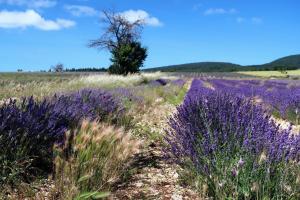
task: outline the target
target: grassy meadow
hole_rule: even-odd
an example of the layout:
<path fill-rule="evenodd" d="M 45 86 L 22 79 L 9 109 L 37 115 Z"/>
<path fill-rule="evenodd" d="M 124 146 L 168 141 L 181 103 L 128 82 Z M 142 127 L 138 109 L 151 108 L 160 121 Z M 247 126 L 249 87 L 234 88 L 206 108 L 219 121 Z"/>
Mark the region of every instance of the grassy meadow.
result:
<path fill-rule="evenodd" d="M 59 92 L 63 92 L 74 91 L 84 88 L 114 88 L 119 87 L 134 86 L 150 80 L 154 80 L 158 78 L 164 76 L 160 73 L 150 73 L 142 75 L 133 75 L 129 77 L 131 78 L 121 76 L 113 75 L 108 75 L 104 73 L 96 73 L 91 74 L 87 73 L 0 73 L 0 99 L 2 100 L 10 98 L 18 98 L 23 97 L 34 96 L 38 98 L 42 98 Z"/>
<path fill-rule="evenodd" d="M 287 70 L 286 73 L 283 73 L 279 71 L 245 71 L 237 72 L 240 74 L 253 76 L 265 78 L 272 78 L 270 77 L 279 78 L 285 78 L 289 76 L 292 77 L 299 78 L 300 76 L 300 70 Z"/>
<path fill-rule="evenodd" d="M 239 76 L 235 73 L 217 74 L 144 73 L 126 76 L 110 75 L 103 73 L 0 73 L 0 145 L 4 147 L 0 151 L 0 199 L 168 199 L 300 199 L 299 133 L 300 86 L 298 81 L 290 79 L 279 79 L 275 80 L 266 78 L 276 76 L 276 72 L 267 72 L 245 72 L 247 76 Z M 298 71 L 289 72 L 289 76 L 300 75 Z"/>

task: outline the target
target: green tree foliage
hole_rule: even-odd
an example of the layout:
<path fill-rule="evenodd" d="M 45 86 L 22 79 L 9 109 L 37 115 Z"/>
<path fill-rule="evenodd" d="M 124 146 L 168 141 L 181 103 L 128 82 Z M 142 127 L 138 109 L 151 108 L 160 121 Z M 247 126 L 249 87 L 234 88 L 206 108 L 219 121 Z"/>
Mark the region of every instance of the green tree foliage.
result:
<path fill-rule="evenodd" d="M 142 47 L 140 42 L 132 42 L 128 44 L 123 44 L 118 48 L 116 48 L 111 51 L 112 55 L 112 56 L 111 60 L 113 64 L 111 65 L 109 69 L 109 73 L 116 74 L 122 74 L 126 75 L 130 73 L 134 73 L 139 72 L 140 67 L 144 65 L 143 64 L 147 56 L 147 48 L 143 47 Z"/>

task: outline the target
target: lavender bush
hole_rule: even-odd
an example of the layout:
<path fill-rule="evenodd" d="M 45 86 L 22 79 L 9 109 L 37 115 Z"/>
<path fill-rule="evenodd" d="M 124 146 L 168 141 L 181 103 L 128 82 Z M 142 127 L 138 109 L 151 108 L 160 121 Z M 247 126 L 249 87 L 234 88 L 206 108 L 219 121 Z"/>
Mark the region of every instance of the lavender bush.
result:
<path fill-rule="evenodd" d="M 161 78 L 159 79 L 157 79 L 149 82 L 149 85 L 154 86 L 164 86 L 168 84 L 169 82 L 169 80 Z"/>
<path fill-rule="evenodd" d="M 78 92 L 60 95 L 55 95 L 54 97 L 45 99 L 42 101 L 36 101 L 33 97 L 25 98 L 20 102 L 11 100 L 0 107 L 0 146 L 2 147 L 0 150 L 0 183 L 8 182 L 11 183 L 17 181 L 14 179 L 24 178 L 31 179 L 29 178 L 41 172 L 49 172 L 52 168 L 52 148 L 55 143 L 60 144 L 64 143 L 64 134 L 68 129 L 76 127 L 84 119 L 117 122 L 117 119 L 121 117 L 123 111 L 119 103 L 110 93 L 100 90 L 89 90 L 85 89 Z"/>
<path fill-rule="evenodd" d="M 11 101 L 3 105 L 0 110 L 0 143 L 2 148 L 0 150 L 0 166 L 1 178 L 0 182 L 13 182 L 15 178 L 19 178 L 19 176 L 27 175 L 27 179 L 29 177 L 27 173 L 31 173 L 35 170 L 31 168 L 40 168 L 44 170 L 49 170 L 49 160 L 51 156 L 52 144 L 57 141 L 62 141 L 64 133 L 68 127 L 69 116 L 65 116 L 61 115 L 57 112 L 53 112 L 54 106 L 45 100 L 42 102 L 37 102 L 32 98 L 24 98 L 19 106 L 16 101 Z"/>
<path fill-rule="evenodd" d="M 239 96 L 224 92 L 220 92 L 209 89 L 203 85 L 202 80 L 194 80 L 191 87 L 182 105 L 178 107 L 177 112 L 169 121 L 170 128 L 167 132 L 166 140 L 168 144 L 167 153 L 172 159 L 187 169 L 190 176 L 192 181 L 196 183 L 204 195 L 218 199 L 253 199 L 257 198 L 261 199 L 292 198 L 296 199 L 300 197 L 299 183 L 300 177 L 300 170 L 299 166 L 300 156 L 300 136 L 291 135 L 290 130 L 281 130 L 264 110 L 261 106 L 254 105 L 253 102 Z"/>
<path fill-rule="evenodd" d="M 144 101 L 144 98 L 140 95 L 135 94 L 145 88 L 140 86 L 134 86 L 136 87 L 126 88 L 117 88 L 111 91 L 111 93 L 115 96 L 120 98 L 121 96 L 122 103 L 128 105 L 126 104 L 131 105 L 132 102 L 136 103 L 140 103 Z"/>
<path fill-rule="evenodd" d="M 286 119 L 296 124 L 299 124 L 300 112 L 299 114 L 300 106 L 300 91 L 299 82 L 295 81 L 289 81 L 291 82 L 283 81 L 270 81 L 248 80 L 234 80 L 216 79 L 208 80 L 213 86 L 216 90 L 223 91 L 244 97 L 250 98 L 261 101 L 260 103 L 267 107 L 269 111 L 277 117 L 282 117 L 280 118 Z"/>
<path fill-rule="evenodd" d="M 177 79 L 170 82 L 171 85 L 179 86 L 177 87 L 181 88 L 185 85 L 186 81 L 182 79 Z"/>
<path fill-rule="evenodd" d="M 54 107 L 53 112 L 57 112 L 63 115 L 71 116 L 71 120 L 75 122 L 75 125 L 77 125 L 79 121 L 85 118 L 91 120 L 101 120 L 99 121 L 112 120 L 114 122 L 123 115 L 124 110 L 121 105 L 121 102 L 109 92 L 103 90 L 97 89 L 84 89 L 77 92 L 65 94 L 57 95 L 50 99 L 49 100 Z"/>

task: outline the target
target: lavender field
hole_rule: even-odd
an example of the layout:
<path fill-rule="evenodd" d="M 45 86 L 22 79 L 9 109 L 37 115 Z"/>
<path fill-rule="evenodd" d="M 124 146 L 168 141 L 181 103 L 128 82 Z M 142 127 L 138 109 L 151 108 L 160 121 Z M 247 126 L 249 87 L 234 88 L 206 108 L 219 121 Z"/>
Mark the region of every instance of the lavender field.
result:
<path fill-rule="evenodd" d="M 66 74 L 59 76 L 49 74 L 43 77 L 35 74 L 17 75 L 19 74 L 2 75 L 0 115 L 0 162 L 0 177 L 1 199 L 173 199 L 179 198 L 190 199 L 300 199 L 300 137 L 299 133 L 300 103 L 300 82 L 296 80 L 270 80 L 229 77 L 223 78 L 193 77 L 182 74 L 147 73 L 138 75 L 122 76 L 99 74 Z"/>
<path fill-rule="evenodd" d="M 0 0 L 0 200 L 235 200 L 300 200 L 300 51 L 299 0 L 272 1 L 268 0 L 235 1 L 221 0 L 195 0 L 191 1 L 175 0 L 156 1 L 136 0 L 66 0 Z"/>

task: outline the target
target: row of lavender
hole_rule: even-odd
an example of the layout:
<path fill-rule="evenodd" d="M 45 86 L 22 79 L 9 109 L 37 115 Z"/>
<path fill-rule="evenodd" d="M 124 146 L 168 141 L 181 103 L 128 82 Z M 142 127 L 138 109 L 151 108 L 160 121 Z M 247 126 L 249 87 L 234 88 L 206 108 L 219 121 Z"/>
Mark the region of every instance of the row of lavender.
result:
<path fill-rule="evenodd" d="M 272 80 L 263 81 L 261 80 L 237 80 L 215 79 L 206 80 L 212 85 L 212 87 L 217 90 L 225 91 L 241 95 L 245 97 L 254 99 L 257 103 L 261 103 L 271 111 L 275 115 L 282 118 L 286 119 L 294 123 L 298 124 L 300 116 L 300 82 L 296 81 L 276 80 L 278 81 Z"/>
<path fill-rule="evenodd" d="M 212 197 L 216 199 L 300 199 L 300 135 L 295 135 L 291 134 L 290 130 L 283 130 L 275 123 L 262 106 L 254 104 L 247 98 L 229 90 L 221 90 L 207 87 L 207 83 L 201 80 L 194 80 L 183 104 L 177 108 L 177 112 L 169 121 L 170 128 L 167 132 L 166 140 L 169 145 L 166 150 L 167 154 L 184 168 L 188 172 L 184 174 L 183 179 L 189 183 L 198 187 L 204 197 Z M 223 81 L 213 81 L 213 87 L 224 87 Z M 238 83 L 228 81 L 233 87 Z M 249 91 L 245 90 L 244 94 Z"/>
<path fill-rule="evenodd" d="M 100 89 L 83 89 L 76 92 L 63 93 L 48 97 L 40 101 L 32 97 L 24 98 L 20 100 L 9 100 L 0 106 L 0 147 L 0 184 L 7 183 L 15 183 L 19 180 L 28 181 L 32 178 L 43 173 L 52 171 L 53 163 L 53 147 L 55 143 L 60 146 L 64 145 L 65 135 L 66 131 L 76 129 L 80 124 L 84 120 L 103 122 L 127 128 L 131 125 L 130 116 L 127 116 L 124 104 L 124 100 L 138 103 L 144 102 L 143 96 L 136 95 L 137 91 L 145 89 L 146 85 L 142 85 L 131 88 L 119 88 L 108 91 Z M 164 86 L 169 83 L 169 85 L 174 86 L 183 87 L 185 80 L 179 80 L 172 81 L 164 79 L 158 79 L 147 84 L 147 86 L 154 87 Z"/>
<path fill-rule="evenodd" d="M 11 100 L 3 104 L 0 109 L 0 143 L 2 147 L 0 150 L 0 160 L 1 166 L 0 177 L 0 183 L 6 183 L 15 182 L 15 178 L 23 178 L 28 181 L 32 175 L 35 176 L 40 172 L 50 171 L 52 167 L 53 151 L 53 145 L 56 144 L 62 145 L 64 142 L 64 135 L 67 130 L 74 128 L 84 119 L 96 120 L 101 121 L 109 120 L 117 123 L 117 119 L 123 115 L 123 109 L 121 104 L 108 92 L 102 90 L 90 89 L 85 89 L 77 92 L 52 96 L 41 101 L 36 100 L 32 97 L 28 98 L 24 98 L 19 102 L 15 100 Z"/>

